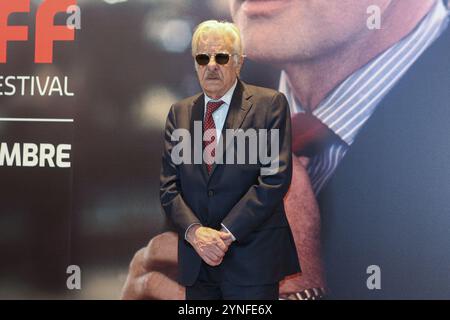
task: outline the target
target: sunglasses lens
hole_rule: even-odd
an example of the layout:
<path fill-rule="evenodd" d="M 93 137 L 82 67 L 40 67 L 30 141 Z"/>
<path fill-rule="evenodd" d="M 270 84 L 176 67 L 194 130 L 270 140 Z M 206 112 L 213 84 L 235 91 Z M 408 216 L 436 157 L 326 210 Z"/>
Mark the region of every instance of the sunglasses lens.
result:
<path fill-rule="evenodd" d="M 198 64 L 203 66 L 208 64 L 210 59 L 208 55 L 206 54 L 199 54 L 195 57 L 197 64 L 198 62 Z"/>
<path fill-rule="evenodd" d="M 224 53 L 219 53 L 215 55 L 215 60 L 218 64 L 223 65 L 227 64 L 229 60 L 229 55 Z"/>

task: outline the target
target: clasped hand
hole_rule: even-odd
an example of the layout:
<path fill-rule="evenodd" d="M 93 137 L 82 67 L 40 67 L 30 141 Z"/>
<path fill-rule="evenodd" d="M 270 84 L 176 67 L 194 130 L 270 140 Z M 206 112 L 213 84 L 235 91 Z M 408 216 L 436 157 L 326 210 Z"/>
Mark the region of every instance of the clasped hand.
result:
<path fill-rule="evenodd" d="M 229 233 L 202 226 L 193 226 L 188 232 L 187 239 L 189 243 L 193 246 L 197 253 L 208 265 L 212 266 L 216 266 L 220 265 L 223 260 L 223 258 L 229 247 L 232 241 L 232 237 Z"/>

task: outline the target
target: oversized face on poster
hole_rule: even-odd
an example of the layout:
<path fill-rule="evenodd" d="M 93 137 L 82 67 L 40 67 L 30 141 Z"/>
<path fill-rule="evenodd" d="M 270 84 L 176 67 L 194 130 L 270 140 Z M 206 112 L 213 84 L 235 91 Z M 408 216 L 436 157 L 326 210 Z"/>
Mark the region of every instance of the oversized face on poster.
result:
<path fill-rule="evenodd" d="M 277 63 L 296 62 L 315 58 L 332 53 L 338 48 L 349 42 L 356 41 L 372 30 L 367 29 L 368 7 L 376 5 L 380 10 L 381 15 L 385 14 L 389 7 L 397 4 L 391 0 L 341 0 L 337 1 L 323 0 L 230 0 L 230 8 L 233 19 L 240 29 L 246 53 L 252 59 Z"/>

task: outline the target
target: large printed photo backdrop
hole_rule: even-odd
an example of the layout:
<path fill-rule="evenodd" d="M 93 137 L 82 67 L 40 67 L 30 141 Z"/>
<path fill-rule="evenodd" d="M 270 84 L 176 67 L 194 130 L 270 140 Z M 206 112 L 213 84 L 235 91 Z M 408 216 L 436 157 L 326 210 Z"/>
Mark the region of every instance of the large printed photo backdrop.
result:
<path fill-rule="evenodd" d="M 119 299 L 133 254 L 156 235 L 171 229 L 162 212 L 159 201 L 159 175 L 165 118 L 171 104 L 200 91 L 191 54 L 190 41 L 195 26 L 206 19 L 231 20 L 229 0 L 88 0 L 66 1 L 78 5 L 81 25 L 73 30 L 74 40 L 54 41 L 52 63 L 35 63 L 35 45 L 40 7 L 48 1 L 20 1 L 28 10 L 11 14 L 7 20 L 8 26 L 27 26 L 28 41 L 7 41 L 7 59 L 0 67 L 0 298 L 44 298 Z M 389 108 L 403 110 L 402 116 L 381 114 L 368 127 L 367 132 L 385 132 L 387 135 L 372 135 L 361 156 L 351 155 L 339 174 L 341 179 L 329 182 L 331 187 L 322 197 L 324 241 L 329 241 L 327 258 L 341 258 L 358 261 L 358 243 L 371 244 L 369 250 L 382 258 L 365 265 L 380 265 L 384 288 L 392 289 L 385 295 L 371 292 L 345 298 L 398 298 L 425 297 L 450 298 L 450 237 L 450 206 L 443 201 L 450 195 L 450 153 L 450 126 L 442 125 L 450 106 L 450 51 L 449 30 L 444 30 L 442 35 L 398 86 L 401 90 L 388 97 Z M 248 83 L 279 89 L 281 64 L 255 61 L 248 55 L 240 77 Z M 395 273 L 404 270 L 404 277 L 410 277 L 411 287 L 398 287 L 389 267 L 383 268 L 383 261 L 393 262 Z M 68 266 L 79 266 L 81 273 L 81 289 L 68 288 Z M 373 152 L 376 140 L 386 145 L 385 154 L 397 155 L 393 160 L 388 157 L 372 162 L 380 155 Z M 396 133 L 388 136 L 394 118 L 412 120 Z M 364 270 L 351 270 L 366 291 L 366 279 L 371 275 Z M 64 25 L 73 13 L 58 12 L 54 19 L 55 25 Z M 405 91 L 423 98 L 419 107 L 404 99 Z M 359 214 L 345 212 L 352 197 L 357 200 L 354 208 Z M 411 165 L 411 155 L 421 160 L 419 166 Z M 353 166 L 360 176 L 344 174 Z M 10 0 L 0 0 L 0 7 L 5 11 Z M 301 34 L 279 35 L 285 41 Z M 404 245 L 401 250 L 390 247 L 395 241 Z M 423 292 L 413 292 L 417 284 L 428 289 Z M 327 273 L 337 273 L 350 271 L 328 268 Z M 414 239 L 427 239 L 427 245 L 417 244 Z M 344 289 L 348 283 L 330 280 Z M 417 205 L 413 200 L 421 198 L 426 204 Z M 423 121 L 415 121 L 414 114 L 419 114 Z M 391 188 L 378 188 L 388 181 Z M 409 139 L 408 144 L 401 144 L 400 138 Z M 406 190 L 405 185 L 418 186 Z M 370 214 L 378 207 L 378 215 Z M 341 196 L 341 190 L 351 191 Z"/>

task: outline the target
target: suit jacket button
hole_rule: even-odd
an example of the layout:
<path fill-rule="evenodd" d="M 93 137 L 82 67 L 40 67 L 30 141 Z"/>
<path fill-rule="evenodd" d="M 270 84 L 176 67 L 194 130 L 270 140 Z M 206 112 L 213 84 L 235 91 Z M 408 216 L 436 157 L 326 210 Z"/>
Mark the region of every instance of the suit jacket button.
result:
<path fill-rule="evenodd" d="M 214 196 L 214 191 L 212 190 L 208 190 L 208 197 L 210 197 Z"/>

